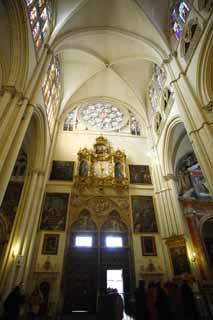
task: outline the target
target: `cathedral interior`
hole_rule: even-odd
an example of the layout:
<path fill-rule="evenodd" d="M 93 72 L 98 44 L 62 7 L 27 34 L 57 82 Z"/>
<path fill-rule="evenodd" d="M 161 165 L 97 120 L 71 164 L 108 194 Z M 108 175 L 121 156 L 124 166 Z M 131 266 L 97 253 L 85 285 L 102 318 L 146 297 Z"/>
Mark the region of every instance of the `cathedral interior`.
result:
<path fill-rule="evenodd" d="M 49 316 L 61 313 L 69 314 L 75 310 L 95 311 L 98 297 L 109 287 L 115 285 L 126 301 L 131 297 L 140 280 L 145 282 L 187 279 L 193 283 L 193 290 L 199 297 L 201 306 L 206 313 L 213 315 L 213 88 L 213 0 L 0 0 L 0 128 L 0 294 L 3 300 L 16 285 L 23 283 L 25 292 L 30 294 L 35 287 L 39 287 L 45 297 L 45 311 Z"/>

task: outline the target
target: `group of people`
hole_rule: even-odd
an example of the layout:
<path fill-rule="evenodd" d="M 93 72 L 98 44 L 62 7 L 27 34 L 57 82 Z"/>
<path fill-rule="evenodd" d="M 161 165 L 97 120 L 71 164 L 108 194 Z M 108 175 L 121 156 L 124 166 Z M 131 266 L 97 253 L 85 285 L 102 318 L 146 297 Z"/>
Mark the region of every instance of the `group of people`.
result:
<path fill-rule="evenodd" d="M 193 293 L 191 288 L 187 281 L 182 281 L 181 283 L 177 283 L 174 279 L 174 281 L 169 281 L 163 284 L 162 286 L 160 282 L 150 282 L 147 288 L 145 286 L 145 282 L 140 280 L 138 287 L 135 292 L 135 319 L 138 320 L 166 320 L 164 319 L 173 320 L 196 320 L 198 315 L 197 314 L 196 305 L 194 299 Z"/>
<path fill-rule="evenodd" d="M 123 300 L 121 296 L 118 292 L 117 289 L 107 288 L 107 290 L 106 294 L 99 297 L 99 300 L 97 314 L 97 320 L 122 320 L 123 318 L 124 307 Z"/>
<path fill-rule="evenodd" d="M 2 311 L 0 315 L 0 319 L 5 320 L 19 320 L 23 319 L 32 320 L 41 319 L 40 315 L 40 311 L 43 300 L 43 298 L 39 288 L 35 288 L 32 293 L 29 297 L 26 296 L 23 290 L 23 285 L 21 284 L 17 286 L 9 293 L 9 294 L 2 305 Z"/>

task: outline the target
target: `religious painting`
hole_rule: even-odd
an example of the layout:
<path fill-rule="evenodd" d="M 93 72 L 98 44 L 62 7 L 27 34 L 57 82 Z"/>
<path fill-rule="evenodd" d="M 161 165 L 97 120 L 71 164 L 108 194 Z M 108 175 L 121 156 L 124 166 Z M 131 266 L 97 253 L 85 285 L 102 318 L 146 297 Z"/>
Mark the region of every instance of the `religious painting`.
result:
<path fill-rule="evenodd" d="M 132 196 L 132 209 L 134 228 L 134 232 L 142 233 L 145 232 L 158 232 L 157 227 L 157 222 L 156 224 L 154 205 L 152 196 Z"/>
<path fill-rule="evenodd" d="M 59 236 L 58 234 L 45 234 L 44 237 L 42 249 L 42 254 L 45 255 L 57 255 L 58 252 Z"/>
<path fill-rule="evenodd" d="M 150 173 L 149 166 L 143 165 L 129 165 L 130 181 L 131 184 L 152 184 L 151 177 Z"/>
<path fill-rule="evenodd" d="M 69 194 L 59 193 L 47 193 L 45 198 L 42 215 L 40 229 L 43 230 L 53 230 L 64 231 L 65 229 L 68 201 Z"/>
<path fill-rule="evenodd" d="M 96 231 L 97 228 L 96 225 L 91 218 L 90 212 L 86 209 L 82 210 L 77 221 L 73 223 L 72 227 L 72 231 Z"/>
<path fill-rule="evenodd" d="M 146 237 L 141 237 L 141 241 L 142 253 L 143 256 L 156 256 L 157 254 L 155 242 L 155 237 L 149 236 L 144 236 Z"/>
<path fill-rule="evenodd" d="M 6 219 L 7 221 L 8 231 L 11 231 L 18 206 L 21 195 L 22 190 L 23 186 L 23 183 L 15 182 L 10 182 L 8 185 L 6 192 L 1 205 L 0 208 L 0 215 L 3 215 Z"/>
<path fill-rule="evenodd" d="M 170 249 L 170 253 L 173 267 L 174 271 L 174 275 L 179 275 L 187 273 L 190 273 L 190 268 L 186 250 L 186 248 L 185 246 L 182 246 L 178 247 L 171 247 Z"/>
<path fill-rule="evenodd" d="M 74 166 L 74 162 L 70 161 L 53 161 L 51 174 L 50 176 L 50 180 L 56 180 L 71 181 L 73 180 Z"/>

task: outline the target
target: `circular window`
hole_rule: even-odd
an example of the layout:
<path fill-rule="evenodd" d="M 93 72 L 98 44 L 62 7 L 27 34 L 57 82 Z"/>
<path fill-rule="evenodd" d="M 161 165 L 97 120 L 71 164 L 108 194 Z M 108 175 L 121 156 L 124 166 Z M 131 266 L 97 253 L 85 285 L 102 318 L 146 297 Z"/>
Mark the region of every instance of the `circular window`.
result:
<path fill-rule="evenodd" d="M 81 108 L 80 112 L 80 116 L 82 120 L 88 127 L 100 130 L 113 130 L 121 128 L 124 125 L 125 117 L 124 113 L 119 107 L 115 106 L 108 102 L 96 102 L 98 103 L 91 104 L 91 103 Z"/>

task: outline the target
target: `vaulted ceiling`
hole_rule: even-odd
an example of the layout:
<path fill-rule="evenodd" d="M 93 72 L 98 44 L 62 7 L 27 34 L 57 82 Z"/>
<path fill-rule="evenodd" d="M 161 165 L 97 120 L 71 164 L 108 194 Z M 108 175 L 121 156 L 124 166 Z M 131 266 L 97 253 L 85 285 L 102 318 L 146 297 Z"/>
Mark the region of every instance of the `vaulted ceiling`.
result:
<path fill-rule="evenodd" d="M 62 68 L 63 90 L 63 97 L 61 113 L 70 108 L 79 101 L 93 97 L 108 97 L 119 100 L 131 106 L 146 122 L 147 118 L 147 87 L 150 80 L 153 61 L 160 64 L 168 55 L 170 51 L 166 34 L 168 26 L 168 0 L 142 0 L 57 0 L 57 6 L 56 25 L 50 41 L 51 45 L 60 56 Z"/>

